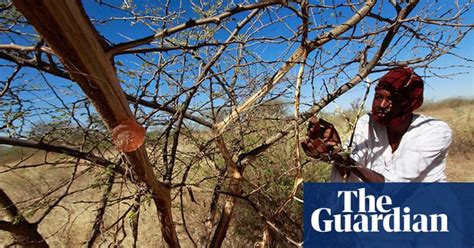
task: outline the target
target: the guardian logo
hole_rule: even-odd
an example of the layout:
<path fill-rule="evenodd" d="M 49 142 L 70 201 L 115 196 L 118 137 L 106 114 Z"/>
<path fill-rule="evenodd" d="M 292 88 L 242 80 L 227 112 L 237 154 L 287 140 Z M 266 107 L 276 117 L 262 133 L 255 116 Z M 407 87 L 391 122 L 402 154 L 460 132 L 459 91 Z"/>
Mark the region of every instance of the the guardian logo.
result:
<path fill-rule="evenodd" d="M 380 232 L 379 231 L 401 233 L 422 232 L 426 233 L 449 232 L 448 223 L 448 215 L 444 213 L 432 214 L 428 215 L 422 214 L 411 214 L 411 210 L 409 206 L 399 207 L 392 207 L 392 200 L 390 196 L 384 195 L 377 197 L 370 195 L 366 195 L 365 188 L 360 188 L 356 190 L 338 191 L 337 198 L 343 201 L 343 208 L 340 214 L 333 214 L 330 208 L 319 208 L 313 211 L 311 215 L 311 227 L 317 232 L 336 232 L 340 233 L 349 232 L 361 233 Z"/>

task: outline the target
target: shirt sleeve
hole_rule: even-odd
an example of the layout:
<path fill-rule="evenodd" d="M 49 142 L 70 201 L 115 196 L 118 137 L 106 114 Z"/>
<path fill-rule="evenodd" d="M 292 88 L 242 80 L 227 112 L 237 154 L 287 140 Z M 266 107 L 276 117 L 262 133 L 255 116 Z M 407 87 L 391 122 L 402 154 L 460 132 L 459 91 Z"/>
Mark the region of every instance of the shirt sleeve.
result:
<path fill-rule="evenodd" d="M 447 152 L 452 140 L 452 131 L 446 123 L 438 120 L 431 120 L 424 124 L 426 128 L 420 128 L 415 132 L 411 142 L 407 144 L 407 149 L 396 159 L 395 173 L 397 176 L 396 181 L 419 181 L 430 182 L 444 180 L 444 174 Z"/>

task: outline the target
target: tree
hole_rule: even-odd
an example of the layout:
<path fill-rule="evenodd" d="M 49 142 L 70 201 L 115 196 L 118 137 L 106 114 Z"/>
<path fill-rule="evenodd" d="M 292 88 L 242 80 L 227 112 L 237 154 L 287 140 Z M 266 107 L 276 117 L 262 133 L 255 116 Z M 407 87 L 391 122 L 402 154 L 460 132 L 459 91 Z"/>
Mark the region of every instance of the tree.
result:
<path fill-rule="evenodd" d="M 373 74 L 401 65 L 409 65 L 423 71 L 427 77 L 439 72 L 432 62 L 444 55 L 453 55 L 469 61 L 451 51 L 473 28 L 462 19 L 470 10 L 470 3 L 457 2 L 448 7 L 441 3 L 420 4 L 417 0 L 347 2 L 266 0 L 253 3 L 246 1 L 163 1 L 142 3 L 125 0 L 118 4 L 107 2 L 13 0 L 1 5 L 2 44 L 0 48 L 3 75 L 0 107 L 2 116 L 0 144 L 33 148 L 43 152 L 44 163 L 28 164 L 26 160 L 3 166 L 2 177 L 13 172 L 52 166 L 64 175 L 46 186 L 40 181 L 33 181 L 33 185 L 41 185 L 35 193 L 28 191 L 28 199 L 19 201 L 30 222 L 40 226 L 52 215 L 73 219 L 72 210 L 86 206 L 95 218 L 88 224 L 89 232 L 82 240 L 89 247 L 100 242 L 137 244 L 143 234 L 140 213 L 152 202 L 158 214 L 149 222 L 161 225 L 160 235 L 169 246 L 192 245 L 219 247 L 224 242 L 238 207 L 249 206 L 263 228 L 260 245 L 268 246 L 271 240 L 301 245 L 301 221 L 287 208 L 299 194 L 304 171 L 298 145 L 300 126 L 328 104 Z M 111 131 L 120 124 L 137 122 L 148 131 L 145 144 L 135 151 L 119 152 L 112 143 Z M 283 170 L 261 183 L 253 168 L 272 168 L 265 160 L 272 149 L 283 149 L 292 145 Z M 61 129 L 74 130 L 74 137 L 60 143 L 55 132 L 45 132 L 41 139 L 32 139 L 26 134 L 48 123 L 61 123 Z M 269 194 L 277 178 L 287 178 L 284 198 Z M 292 115 L 281 114 L 285 103 L 292 107 Z M 84 178 L 95 178 L 95 184 L 83 185 Z M 74 227 L 74 221 L 67 220 L 64 225 Z M 276 103 L 280 106 L 270 111 L 268 106 Z M 117 215 L 109 218 L 106 213 L 117 211 Z M 132 241 L 126 241 L 127 233 L 132 233 Z M 83 192 L 96 196 L 92 201 Z M 299 110 L 302 104 L 309 105 L 304 111 Z M 72 198 L 81 200 L 66 204 Z M 128 217 L 131 225 L 124 225 Z"/>

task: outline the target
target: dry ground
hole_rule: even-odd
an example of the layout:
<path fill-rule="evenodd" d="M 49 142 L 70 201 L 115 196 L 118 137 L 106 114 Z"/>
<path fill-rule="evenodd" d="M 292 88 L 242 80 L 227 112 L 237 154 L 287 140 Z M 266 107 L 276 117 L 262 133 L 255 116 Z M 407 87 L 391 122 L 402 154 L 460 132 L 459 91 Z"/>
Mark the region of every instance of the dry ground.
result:
<path fill-rule="evenodd" d="M 442 120 L 448 123 L 453 131 L 453 139 L 448 157 L 448 162 L 446 172 L 449 181 L 454 182 L 474 182 L 474 155 L 473 151 L 474 147 L 474 126 L 473 122 L 474 106 L 474 100 L 454 99 L 450 99 L 442 102 L 426 104 L 419 112 Z"/>
<path fill-rule="evenodd" d="M 70 197 L 66 197 L 61 205 L 50 214 L 40 226 L 40 231 L 46 238 L 51 247 L 78 247 L 86 239 L 93 222 L 96 205 L 87 204 L 87 201 L 95 201 L 100 198 L 101 190 L 90 186 L 96 184 L 103 175 L 98 174 L 98 170 L 87 171 L 88 167 L 84 165 L 79 168 L 78 173 L 84 172 L 80 179 L 72 187 L 77 193 Z M 474 182 L 474 165 L 473 161 L 474 127 L 472 123 L 472 117 L 474 106 L 474 100 L 452 100 L 427 104 L 419 112 L 448 122 L 454 132 L 454 137 L 449 156 L 447 170 L 448 180 L 455 182 Z M 21 207 L 26 206 L 59 181 L 68 179 L 74 169 L 70 165 L 62 168 L 43 166 L 39 168 L 32 168 L 4 173 L 0 173 L 0 187 Z M 140 227 L 138 247 L 163 247 L 162 239 L 156 236 L 159 232 L 159 226 L 156 222 L 156 211 L 152 205 L 144 203 L 141 210 L 140 222 L 144 223 Z M 194 237 L 198 237 L 201 232 L 207 209 L 206 202 L 198 200 L 197 203 L 188 204 L 191 208 L 186 210 L 188 226 L 197 227 L 189 230 Z M 106 226 L 112 224 L 113 220 L 122 215 L 130 201 L 109 207 L 105 217 Z M 241 237 L 237 237 L 238 230 L 230 230 L 229 238 L 226 242 L 226 247 L 236 247 L 251 245 L 245 239 L 245 234 Z M 13 166 L 16 162 L 20 153 L 8 154 L 4 149 L 0 151 L 0 172 L 5 170 L 5 165 Z M 49 157 L 45 159 L 44 153 L 38 153 L 26 161 L 22 165 L 46 162 L 59 157 Z M 130 195 L 134 193 L 134 189 L 125 187 L 118 183 L 113 191 L 114 197 Z M 128 247 L 131 241 L 128 218 L 125 218 L 124 227 L 128 234 L 121 246 Z M 115 242 L 110 234 L 102 236 L 101 241 L 105 242 L 100 246 L 107 247 Z M 11 241 L 8 234 L 0 231 L 0 248 Z M 177 229 L 183 240 L 183 247 L 191 246 L 182 227 Z M 210 192 L 195 191 L 196 198 L 210 199 Z M 174 212 L 179 226 L 181 221 L 179 208 Z M 28 215 L 28 211 L 24 212 L 28 219 L 35 219 L 39 213 Z M 57 191 L 51 195 L 62 193 Z M 0 220 L 3 218 L 0 210 Z M 122 232 L 118 228 L 116 232 Z"/>

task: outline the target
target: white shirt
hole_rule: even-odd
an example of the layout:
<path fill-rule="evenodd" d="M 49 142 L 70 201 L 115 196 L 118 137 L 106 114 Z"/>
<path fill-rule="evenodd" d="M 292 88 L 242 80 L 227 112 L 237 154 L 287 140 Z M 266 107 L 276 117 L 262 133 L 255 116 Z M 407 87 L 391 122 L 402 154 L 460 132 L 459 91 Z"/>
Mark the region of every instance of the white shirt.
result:
<path fill-rule="evenodd" d="M 362 165 L 384 176 L 386 182 L 441 182 L 446 181 L 445 173 L 447 152 L 452 139 L 452 132 L 448 125 L 444 122 L 427 116 L 414 114 L 411 125 L 403 136 L 397 149 L 392 154 L 392 149 L 389 144 L 386 127 L 377 123 L 367 114 L 360 118 L 357 124 L 352 145 L 352 153 L 351 157 Z M 333 168 L 331 174 L 331 180 L 337 182 L 343 181 L 337 169 Z M 352 173 L 347 179 L 347 181 L 362 181 Z"/>

